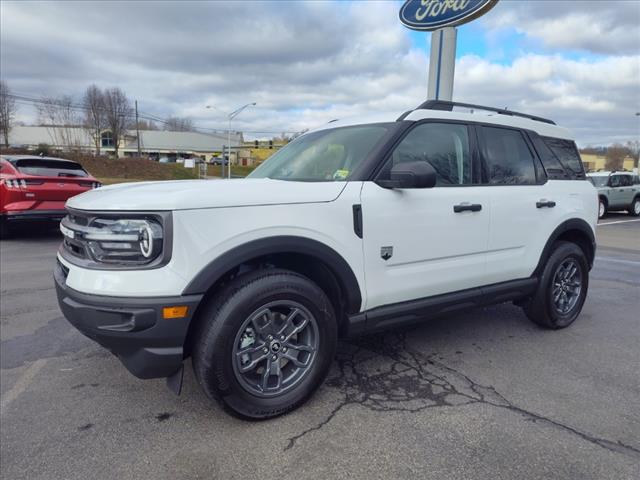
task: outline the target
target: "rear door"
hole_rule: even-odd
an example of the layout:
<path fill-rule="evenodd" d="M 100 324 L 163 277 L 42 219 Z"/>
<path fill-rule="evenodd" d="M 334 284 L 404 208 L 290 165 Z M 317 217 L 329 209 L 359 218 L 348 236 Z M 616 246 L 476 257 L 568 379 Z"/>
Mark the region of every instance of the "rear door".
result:
<path fill-rule="evenodd" d="M 413 300 L 475 287 L 484 283 L 485 261 L 490 213 L 487 189 L 476 184 L 477 175 L 473 172 L 476 161 L 474 131 L 465 124 L 431 121 L 418 124 L 410 130 L 388 158 L 377 178 L 387 179 L 392 165 L 403 162 L 428 161 L 437 170 L 438 178 L 436 187 L 421 189 L 384 189 L 372 181 L 364 182 L 361 195 L 363 222 L 363 240 L 368 309 L 383 305 Z"/>
<path fill-rule="evenodd" d="M 621 200 L 622 200 L 624 206 L 626 207 L 630 206 L 635 196 L 637 191 L 637 187 L 633 183 L 633 176 L 630 174 L 622 174 L 621 184 L 622 194 Z"/>
<path fill-rule="evenodd" d="M 541 251 L 553 228 L 560 223 L 561 210 L 568 208 L 563 189 L 570 181 L 548 181 L 545 173 L 528 138 L 522 130 L 505 127 L 483 126 L 478 128 L 479 137 L 484 165 L 484 177 L 490 199 L 491 216 L 487 256 L 486 283 L 490 284 L 529 277 L 536 265 Z"/>

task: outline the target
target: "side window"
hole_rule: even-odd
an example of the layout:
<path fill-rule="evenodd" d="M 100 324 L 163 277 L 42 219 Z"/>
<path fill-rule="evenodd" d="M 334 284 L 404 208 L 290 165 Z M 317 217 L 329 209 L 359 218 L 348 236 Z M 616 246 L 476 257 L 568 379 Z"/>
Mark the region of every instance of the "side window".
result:
<path fill-rule="evenodd" d="M 632 186 L 633 182 L 632 177 L 631 175 L 622 175 L 622 183 L 621 181 L 622 186 Z"/>
<path fill-rule="evenodd" d="M 583 165 L 581 159 L 574 142 L 570 140 L 548 137 L 542 137 L 545 143 L 553 152 L 563 166 L 571 173 L 580 178 L 584 178 L 585 174 Z"/>
<path fill-rule="evenodd" d="M 621 176 L 619 175 L 612 175 L 610 178 L 609 186 L 612 187 L 617 187 L 621 186 Z"/>
<path fill-rule="evenodd" d="M 394 151 L 391 160 L 386 166 L 384 171 L 387 175 L 392 166 L 401 163 L 417 161 L 430 162 L 437 174 L 437 186 L 458 185 L 472 184 L 471 158 L 469 143 L 468 127 L 460 124 L 434 123 L 426 123 L 417 126 L 411 130 Z"/>
<path fill-rule="evenodd" d="M 532 134 L 532 141 L 535 148 L 547 174 L 548 178 L 553 179 L 569 179 L 570 177 L 565 170 L 563 166 L 551 150 L 537 134 Z"/>
<path fill-rule="evenodd" d="M 488 180 L 490 184 L 522 185 L 537 183 L 533 156 L 522 133 L 516 130 L 492 127 L 482 127 L 481 130 L 484 143 L 484 155 L 487 163 L 488 173 Z"/>

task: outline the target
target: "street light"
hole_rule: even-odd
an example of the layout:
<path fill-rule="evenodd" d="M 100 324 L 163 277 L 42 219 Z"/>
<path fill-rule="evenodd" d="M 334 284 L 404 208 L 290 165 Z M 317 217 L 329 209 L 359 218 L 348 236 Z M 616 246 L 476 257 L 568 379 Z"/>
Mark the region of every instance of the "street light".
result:
<path fill-rule="evenodd" d="M 228 179 L 232 178 L 231 177 L 231 123 L 232 119 L 239 115 L 242 111 L 250 106 L 254 106 L 258 103 L 252 102 L 241 107 L 232 112 L 228 115 L 228 119 L 229 123 L 228 128 L 228 153 L 229 151 L 228 158 L 229 156 L 228 165 Z"/>
<path fill-rule="evenodd" d="M 245 109 L 251 106 L 257 105 L 256 101 L 245 105 L 235 110 L 227 115 L 228 119 L 228 164 L 227 168 L 228 172 L 228 178 L 231 179 L 231 121 Z M 207 105 L 206 108 L 210 109 L 211 108 L 221 111 L 215 107 L 211 105 Z M 224 158 L 223 160 L 223 166 L 224 164 Z"/>

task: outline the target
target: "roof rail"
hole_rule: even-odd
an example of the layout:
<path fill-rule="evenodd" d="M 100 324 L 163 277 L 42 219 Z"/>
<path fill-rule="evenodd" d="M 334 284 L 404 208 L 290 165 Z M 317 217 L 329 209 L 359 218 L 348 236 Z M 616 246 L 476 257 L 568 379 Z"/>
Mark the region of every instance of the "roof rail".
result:
<path fill-rule="evenodd" d="M 423 109 L 447 111 L 452 111 L 454 107 L 459 107 L 489 111 L 495 112 L 499 114 L 527 118 L 532 120 L 555 125 L 555 121 L 541 117 L 499 108 L 489 107 L 480 105 L 440 100 L 427 100 L 415 109 Z"/>

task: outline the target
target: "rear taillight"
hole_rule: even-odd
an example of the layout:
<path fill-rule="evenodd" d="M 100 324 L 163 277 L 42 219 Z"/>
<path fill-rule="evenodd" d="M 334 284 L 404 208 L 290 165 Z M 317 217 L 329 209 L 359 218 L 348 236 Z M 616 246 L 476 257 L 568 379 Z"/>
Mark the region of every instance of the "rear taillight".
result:
<path fill-rule="evenodd" d="M 26 188 L 26 183 L 24 179 L 4 179 L 4 184 L 8 187 L 6 188 L 15 189 Z"/>
<path fill-rule="evenodd" d="M 92 182 L 92 188 L 94 188 L 94 189 L 102 187 L 102 184 L 99 182 Z"/>

